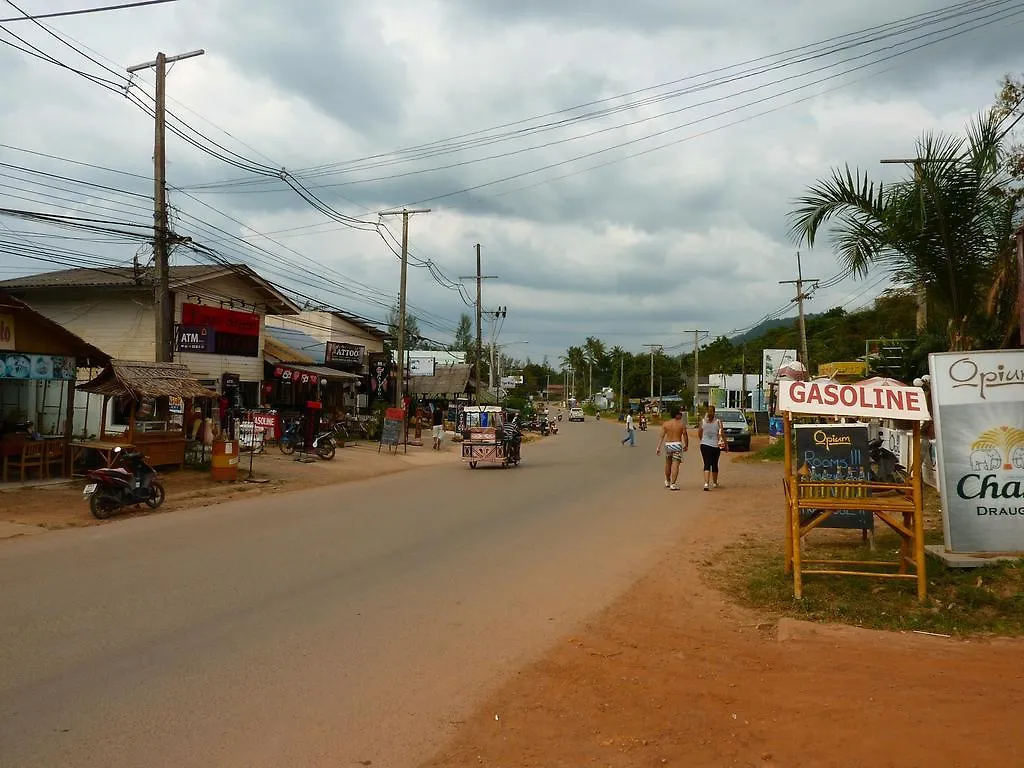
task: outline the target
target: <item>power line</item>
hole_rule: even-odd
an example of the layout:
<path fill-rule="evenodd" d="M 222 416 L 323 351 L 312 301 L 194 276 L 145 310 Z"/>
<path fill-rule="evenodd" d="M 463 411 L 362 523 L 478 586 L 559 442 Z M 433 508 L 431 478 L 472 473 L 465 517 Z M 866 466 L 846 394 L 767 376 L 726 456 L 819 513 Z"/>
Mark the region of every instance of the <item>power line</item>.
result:
<path fill-rule="evenodd" d="M 115 5 L 41 14 L 29 15 L 0 19 L 0 23 L 5 23 L 23 21 L 36 21 L 42 19 L 76 16 L 104 12 L 171 3 L 178 0 L 138 0 L 140 1 Z"/>

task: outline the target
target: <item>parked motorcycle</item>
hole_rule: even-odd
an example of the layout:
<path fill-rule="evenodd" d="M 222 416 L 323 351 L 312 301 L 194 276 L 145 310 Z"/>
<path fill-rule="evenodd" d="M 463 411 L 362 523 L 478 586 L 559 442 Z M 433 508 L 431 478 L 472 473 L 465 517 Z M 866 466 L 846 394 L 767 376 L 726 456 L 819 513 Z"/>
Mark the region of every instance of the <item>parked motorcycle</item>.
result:
<path fill-rule="evenodd" d="M 641 418 L 638 424 L 640 431 L 646 431 L 648 426 L 646 418 Z"/>
<path fill-rule="evenodd" d="M 165 501 L 165 491 L 158 479 L 158 472 L 146 462 L 143 453 L 136 451 L 125 451 L 115 446 L 113 466 L 87 471 L 86 476 L 90 481 L 83 490 L 83 497 L 89 500 L 91 514 L 98 519 L 106 519 L 122 508 L 143 503 L 155 510 Z"/>
<path fill-rule="evenodd" d="M 279 450 L 286 455 L 292 455 L 296 449 L 304 450 L 306 446 L 301 421 L 293 421 L 286 426 L 279 441 Z M 313 439 L 311 452 L 315 452 L 321 459 L 330 460 L 336 456 L 337 438 L 334 429 L 321 432 Z"/>
<path fill-rule="evenodd" d="M 904 483 L 907 479 L 906 469 L 900 465 L 898 457 L 886 448 L 882 438 L 876 438 L 868 442 L 869 455 L 871 463 L 869 477 L 872 481 L 884 483 Z"/>

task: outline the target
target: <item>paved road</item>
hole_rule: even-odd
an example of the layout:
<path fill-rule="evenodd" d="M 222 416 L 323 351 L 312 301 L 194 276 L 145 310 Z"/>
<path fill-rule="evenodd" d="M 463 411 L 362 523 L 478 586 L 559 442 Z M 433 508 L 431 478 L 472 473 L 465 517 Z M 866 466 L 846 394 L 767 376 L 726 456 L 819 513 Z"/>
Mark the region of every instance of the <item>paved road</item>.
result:
<path fill-rule="evenodd" d="M 468 470 L 456 463 L 370 480 L 0 542 L 0 766 L 13 767 L 261 766 L 413 766 L 434 752 L 479 699 L 504 677 L 605 605 L 647 569 L 686 523 L 687 493 L 667 493 L 660 484 L 654 432 L 640 433 L 637 448 L 620 447 L 614 424 L 565 424 L 557 438 L 524 447 L 525 464 L 516 469 Z"/>

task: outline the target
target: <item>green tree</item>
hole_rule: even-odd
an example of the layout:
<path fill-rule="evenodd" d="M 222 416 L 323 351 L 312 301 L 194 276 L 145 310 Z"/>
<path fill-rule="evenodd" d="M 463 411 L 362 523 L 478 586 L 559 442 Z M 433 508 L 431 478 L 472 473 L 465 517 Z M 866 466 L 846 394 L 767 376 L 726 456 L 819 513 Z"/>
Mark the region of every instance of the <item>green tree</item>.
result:
<path fill-rule="evenodd" d="M 423 342 L 423 338 L 419 328 L 418 319 L 413 315 L 406 311 L 405 322 L 405 327 L 404 350 L 416 349 Z M 398 303 L 395 303 L 389 312 L 387 323 L 388 332 L 394 341 L 394 348 L 397 349 L 397 340 L 399 335 L 400 315 Z"/>
<path fill-rule="evenodd" d="M 917 159 L 912 178 L 887 186 L 872 180 L 866 171 L 835 168 L 829 178 L 816 182 L 797 201 L 790 218 L 795 241 L 813 247 L 822 227 L 829 224 L 833 249 L 851 272 L 862 279 L 874 268 L 887 272 L 897 286 L 914 287 L 925 290 L 929 308 L 938 314 L 934 327 L 945 335 L 947 349 L 960 350 L 985 345 L 1005 346 L 1015 327 L 1016 285 L 1012 238 L 1020 200 L 1006 166 L 1005 128 L 997 109 L 973 121 L 964 137 L 925 133 L 917 142 Z"/>
<path fill-rule="evenodd" d="M 468 313 L 462 313 L 460 317 L 454 338 L 453 345 L 453 351 L 465 353 L 467 362 L 471 360 L 475 361 L 475 340 L 473 330 L 473 323 L 472 319 Z"/>

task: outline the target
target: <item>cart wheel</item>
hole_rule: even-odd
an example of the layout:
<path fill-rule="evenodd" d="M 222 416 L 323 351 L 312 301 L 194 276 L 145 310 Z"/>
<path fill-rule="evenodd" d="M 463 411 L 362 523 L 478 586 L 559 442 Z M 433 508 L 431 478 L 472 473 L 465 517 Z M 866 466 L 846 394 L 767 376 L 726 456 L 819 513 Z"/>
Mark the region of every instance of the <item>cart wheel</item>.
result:
<path fill-rule="evenodd" d="M 469 464 L 469 468 L 471 469 L 475 469 L 477 465 L 477 461 L 470 461 Z"/>

